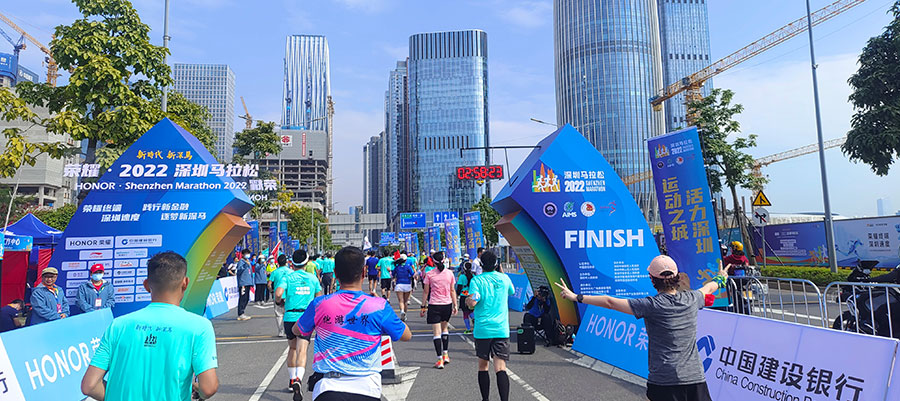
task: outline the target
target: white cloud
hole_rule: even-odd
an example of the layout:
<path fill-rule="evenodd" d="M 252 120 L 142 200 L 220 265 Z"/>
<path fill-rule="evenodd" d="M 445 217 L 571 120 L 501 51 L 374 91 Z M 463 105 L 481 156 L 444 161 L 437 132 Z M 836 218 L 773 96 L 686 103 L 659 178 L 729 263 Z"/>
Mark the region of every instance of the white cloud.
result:
<path fill-rule="evenodd" d="M 810 67 L 808 62 L 799 61 L 759 66 L 752 69 L 736 71 L 716 78 L 715 86 L 735 90 L 735 102 L 745 105 L 745 110 L 738 118 L 744 133 L 758 133 L 758 149 L 752 153 L 758 157 L 816 143 L 817 139 Z M 895 185 L 900 179 L 900 167 L 896 167 L 887 177 L 877 177 L 864 165 L 851 163 L 839 149 L 826 150 L 826 155 L 832 211 L 847 216 L 874 215 L 876 199 L 880 197 L 900 198 L 900 188 Z M 766 193 L 774 205 L 770 210 L 776 212 L 823 211 L 818 157 L 816 153 L 772 164 L 762 170 L 772 181 L 767 185 Z M 855 53 L 820 58 L 818 72 L 823 135 L 826 140 L 847 135 L 853 110 L 847 99 L 851 92 L 847 79 L 857 70 Z M 743 195 L 750 196 L 745 190 Z"/>
<path fill-rule="evenodd" d="M 534 28 L 542 26 L 552 21 L 553 9 L 551 1 L 515 1 L 515 6 L 509 7 L 509 4 L 500 4 L 498 7 L 498 12 L 504 19 L 513 24 L 527 28 Z"/>

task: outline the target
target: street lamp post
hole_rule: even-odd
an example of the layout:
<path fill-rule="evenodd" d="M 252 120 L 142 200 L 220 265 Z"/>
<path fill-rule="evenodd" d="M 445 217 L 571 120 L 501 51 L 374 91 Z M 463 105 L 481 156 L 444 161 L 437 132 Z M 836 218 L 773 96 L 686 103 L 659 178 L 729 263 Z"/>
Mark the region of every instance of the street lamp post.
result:
<path fill-rule="evenodd" d="M 164 13 L 164 26 L 163 47 L 168 50 L 168 43 L 170 39 L 169 32 L 169 0 L 165 0 Z M 165 114 L 167 111 L 167 104 L 168 84 L 163 89 L 162 97 L 161 102 L 161 109 Z M 167 55 L 164 54 L 164 63 L 167 64 Z"/>
<path fill-rule="evenodd" d="M 813 37 L 811 14 L 810 1 L 806 0 L 810 55 L 814 97 L 817 133 L 819 149 L 820 172 L 821 176 L 825 214 L 825 226 L 826 242 L 830 268 L 833 273 L 837 273 L 837 262 L 834 237 L 833 224 L 833 218 L 831 210 L 825 159 L 824 154 L 823 137 L 817 78 L 817 71 L 818 65 L 816 65 Z"/>

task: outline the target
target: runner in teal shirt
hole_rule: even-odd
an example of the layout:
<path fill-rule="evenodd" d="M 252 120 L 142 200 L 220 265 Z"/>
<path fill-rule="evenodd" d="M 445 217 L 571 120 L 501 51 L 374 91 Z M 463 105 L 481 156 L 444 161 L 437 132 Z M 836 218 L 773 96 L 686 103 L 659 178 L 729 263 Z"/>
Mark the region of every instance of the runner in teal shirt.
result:
<path fill-rule="evenodd" d="M 302 389 L 301 382 L 305 374 L 307 350 L 310 340 L 309 336 L 296 336 L 292 330 L 297 321 L 315 297 L 321 295 L 323 291 L 318 278 L 305 270 L 305 266 L 309 261 L 307 253 L 302 250 L 296 250 L 292 256 L 293 271 L 281 277 L 275 291 L 275 298 L 276 304 L 282 304 L 285 311 L 284 316 L 283 329 L 289 344 L 289 350 L 286 362 L 289 380 L 289 387 L 293 390 L 295 400 L 302 397 Z"/>
<path fill-rule="evenodd" d="M 293 270 L 287 266 L 287 256 L 282 254 L 278 256 L 277 260 L 278 266 L 269 276 L 268 282 L 270 293 L 274 294 L 275 290 L 284 276 L 291 273 Z M 284 331 L 283 319 L 285 311 L 284 306 L 276 303 L 273 308 L 276 319 L 276 323 L 277 333 L 279 337 L 285 337 L 286 335 Z"/>
<path fill-rule="evenodd" d="M 501 401 L 509 398 L 509 379 L 506 367 L 509 357 L 509 323 L 508 296 L 515 294 L 515 289 L 509 277 L 498 270 L 497 259 L 491 251 L 485 251 L 481 257 L 483 273 L 473 277 L 469 282 L 469 296 L 466 302 L 474 310 L 475 324 L 474 333 L 476 353 L 478 360 L 478 378 L 479 386 L 483 399 L 488 399 L 490 387 L 489 362 L 493 360 Z"/>
<path fill-rule="evenodd" d="M 394 258 L 390 257 L 386 250 L 384 256 L 379 260 L 377 265 L 380 272 L 380 285 L 383 298 L 389 302 L 390 302 L 390 295 L 392 280 L 392 274 Z"/>
<path fill-rule="evenodd" d="M 187 311 L 179 306 L 189 282 L 185 275 L 187 268 L 185 259 L 176 253 L 170 251 L 157 254 L 147 262 L 148 275 L 146 285 L 151 295 L 151 303 L 142 309 L 115 319 L 105 332 L 85 374 L 81 386 L 85 394 L 96 399 L 115 400 L 191 400 L 192 388 L 204 399 L 210 398 L 218 389 L 216 344 L 213 326 L 207 318 Z M 107 379 L 105 386 L 103 380 L 105 375 Z"/>

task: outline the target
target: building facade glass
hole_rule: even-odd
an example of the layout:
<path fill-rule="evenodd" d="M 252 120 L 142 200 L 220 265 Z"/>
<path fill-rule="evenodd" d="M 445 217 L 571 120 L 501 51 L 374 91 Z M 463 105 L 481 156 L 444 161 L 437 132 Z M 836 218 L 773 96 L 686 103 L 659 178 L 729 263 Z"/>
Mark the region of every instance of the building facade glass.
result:
<path fill-rule="evenodd" d="M 415 34 L 409 40 L 408 78 L 409 126 L 416 166 L 410 174 L 413 178 L 411 191 L 417 211 L 426 212 L 427 217 L 437 211 L 467 211 L 484 195 L 489 195 L 489 183 L 479 184 L 473 181 L 461 181 L 456 178 L 456 168 L 465 165 L 485 165 L 489 163 L 489 152 L 485 150 L 464 151 L 460 156 L 460 149 L 466 147 L 483 147 L 489 145 L 488 106 L 487 34 L 480 30 L 459 31 Z"/>
<path fill-rule="evenodd" d="M 389 220 L 393 220 L 401 212 L 412 211 L 412 176 L 408 173 L 413 171 L 412 161 L 413 155 L 409 133 L 408 84 L 407 61 L 398 61 L 395 70 L 390 72 L 389 85 L 385 95 L 385 116 L 384 143 L 388 176 L 386 183 L 387 210 L 383 211 L 387 214 Z"/>
<path fill-rule="evenodd" d="M 668 85 L 679 81 L 683 78 L 710 65 L 710 43 L 707 6 L 705 1 L 690 1 L 658 0 L 663 76 L 663 84 Z M 684 103 L 684 92 L 670 99 L 664 103 L 666 115 L 666 132 L 671 132 L 687 126 L 686 119 L 686 107 Z M 712 80 L 708 80 L 702 90 L 702 96 L 708 96 L 712 85 Z"/>
<path fill-rule="evenodd" d="M 364 191 L 363 198 L 363 213 L 385 213 L 386 205 L 386 199 L 385 182 L 386 172 L 385 165 L 383 132 L 376 136 L 371 137 L 369 141 L 363 148 L 363 182 Z"/>
<path fill-rule="evenodd" d="M 211 116 L 208 124 L 210 128 L 216 135 L 216 157 L 225 162 L 231 162 L 233 155 L 234 131 L 234 101 L 235 75 L 228 65 L 220 64 L 185 64 L 175 63 L 173 72 L 174 82 L 173 89 L 183 95 L 186 99 L 205 107 L 209 110 Z"/>
<path fill-rule="evenodd" d="M 662 111 L 654 111 L 648 100 L 662 87 L 657 0 L 554 0 L 554 47 L 557 117 L 558 124 L 570 124 L 580 131 L 603 155 L 622 178 L 650 169 L 646 139 L 664 133 L 664 116 Z M 652 181 L 646 180 L 628 186 L 648 220 L 655 220 L 657 206 Z"/>

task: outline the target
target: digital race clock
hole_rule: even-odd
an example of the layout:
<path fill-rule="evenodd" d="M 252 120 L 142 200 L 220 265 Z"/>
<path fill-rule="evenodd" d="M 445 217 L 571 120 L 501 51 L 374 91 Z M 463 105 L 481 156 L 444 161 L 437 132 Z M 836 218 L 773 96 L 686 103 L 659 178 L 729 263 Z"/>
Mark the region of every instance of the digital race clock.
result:
<path fill-rule="evenodd" d="M 457 168 L 457 177 L 461 180 L 496 180 L 504 178 L 503 167 L 502 165 L 492 165 L 490 166 L 465 166 Z"/>

